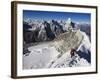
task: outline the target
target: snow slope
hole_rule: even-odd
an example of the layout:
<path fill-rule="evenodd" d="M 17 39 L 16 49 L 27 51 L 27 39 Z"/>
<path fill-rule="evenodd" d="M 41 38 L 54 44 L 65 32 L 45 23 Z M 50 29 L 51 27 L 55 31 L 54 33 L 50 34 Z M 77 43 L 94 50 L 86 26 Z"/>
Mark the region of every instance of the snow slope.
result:
<path fill-rule="evenodd" d="M 26 56 L 24 54 L 23 59 L 23 69 L 27 69 L 38 68 L 45 68 L 46 64 L 48 64 L 50 60 L 54 59 L 59 53 L 56 51 L 54 47 L 50 47 L 51 42 L 47 42 L 49 43 L 43 43 L 39 45 L 33 46 L 28 48 L 29 52 L 30 51 L 32 52 L 28 54 L 30 55 Z"/>

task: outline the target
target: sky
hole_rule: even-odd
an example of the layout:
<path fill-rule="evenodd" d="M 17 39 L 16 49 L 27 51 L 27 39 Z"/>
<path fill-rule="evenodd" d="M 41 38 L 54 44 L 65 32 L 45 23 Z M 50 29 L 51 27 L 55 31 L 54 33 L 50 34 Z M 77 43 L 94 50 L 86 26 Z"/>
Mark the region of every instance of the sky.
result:
<path fill-rule="evenodd" d="M 91 14 L 89 13 L 82 13 L 68 12 L 57 12 L 45 11 L 41 11 L 27 10 L 23 10 L 23 18 L 26 19 L 31 18 L 29 19 L 40 20 L 53 20 L 51 19 L 56 20 L 68 20 L 66 19 L 71 18 L 72 21 L 75 22 L 83 22 L 90 23 L 91 21 Z"/>

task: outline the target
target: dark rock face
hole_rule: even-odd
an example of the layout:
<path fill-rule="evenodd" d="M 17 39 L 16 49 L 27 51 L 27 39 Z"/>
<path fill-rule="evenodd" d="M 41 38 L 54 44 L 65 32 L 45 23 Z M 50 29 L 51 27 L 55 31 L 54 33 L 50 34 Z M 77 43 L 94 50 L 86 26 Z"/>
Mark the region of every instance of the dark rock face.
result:
<path fill-rule="evenodd" d="M 23 33 L 24 37 L 24 39 L 25 43 L 29 43 L 33 41 L 34 41 L 34 37 L 32 32 L 30 31 L 24 31 L 24 35 Z"/>
<path fill-rule="evenodd" d="M 56 37 L 55 36 L 50 27 L 50 24 L 45 21 L 44 24 L 46 32 L 46 34 L 49 39 L 50 40 L 52 40 Z"/>
<path fill-rule="evenodd" d="M 91 52 L 87 49 L 86 51 L 86 49 L 83 45 L 82 48 L 84 50 L 81 50 L 77 51 L 77 54 L 81 57 L 79 58 L 83 58 L 86 59 L 90 64 L 91 62 Z"/>
<path fill-rule="evenodd" d="M 76 23 L 72 22 L 71 23 L 72 28 L 75 28 L 75 24 Z"/>
<path fill-rule="evenodd" d="M 53 30 L 55 34 L 55 35 L 59 35 L 59 34 L 64 32 L 63 27 L 64 26 L 60 25 L 61 24 L 56 21 L 52 20 L 52 25 L 54 28 L 54 30 Z"/>
<path fill-rule="evenodd" d="M 38 29 L 34 31 L 31 31 L 28 29 L 33 28 L 31 26 L 25 23 L 23 25 L 23 38 L 25 43 L 30 43 L 38 41 L 37 38 L 39 30 Z"/>
<path fill-rule="evenodd" d="M 27 43 L 31 41 L 30 38 L 33 36 L 30 35 L 31 33 L 32 32 L 27 29 L 32 28 L 31 26 L 24 22 L 23 25 L 23 38 L 25 43 Z"/>

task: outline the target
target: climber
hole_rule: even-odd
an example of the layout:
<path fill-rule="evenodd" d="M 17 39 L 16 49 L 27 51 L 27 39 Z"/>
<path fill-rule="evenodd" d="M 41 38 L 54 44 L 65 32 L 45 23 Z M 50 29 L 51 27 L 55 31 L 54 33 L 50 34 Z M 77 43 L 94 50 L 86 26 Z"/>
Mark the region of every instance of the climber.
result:
<path fill-rule="evenodd" d="M 76 50 L 75 49 L 71 49 L 71 52 L 70 50 L 71 57 L 75 56 Z"/>

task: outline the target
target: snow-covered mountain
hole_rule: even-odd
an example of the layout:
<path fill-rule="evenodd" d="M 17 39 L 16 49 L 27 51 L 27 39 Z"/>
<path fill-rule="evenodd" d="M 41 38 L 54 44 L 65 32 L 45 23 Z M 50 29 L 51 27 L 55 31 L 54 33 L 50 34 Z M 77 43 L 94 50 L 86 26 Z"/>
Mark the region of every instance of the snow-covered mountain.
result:
<path fill-rule="evenodd" d="M 81 33 L 82 37 L 83 36 L 81 43 L 78 45 L 76 44 L 77 42 L 73 44 L 74 47 L 74 44 L 78 46 L 77 47 L 76 54 L 72 57 L 71 58 L 70 51 L 71 51 L 70 47 L 67 46 L 68 45 L 64 46 L 65 49 L 65 46 L 68 50 L 69 47 L 69 50 L 63 54 L 58 54 L 62 57 L 58 58 L 55 59 L 57 60 L 52 61 L 49 67 L 55 68 L 58 67 L 59 68 L 60 67 L 64 67 L 62 68 L 66 67 L 81 66 L 89 66 L 91 63 L 91 45 L 88 37 L 85 33 L 85 32 L 80 31 L 79 37 Z M 56 45 L 58 46 L 61 44 Z M 70 44 L 69 42 L 68 44 Z M 53 65 L 52 63 L 53 61 Z"/>
<path fill-rule="evenodd" d="M 42 68 L 56 68 L 63 67 L 67 68 L 65 67 L 81 66 L 89 66 L 91 63 L 90 54 L 91 56 L 90 46 L 90 42 L 88 37 L 84 32 L 80 31 L 78 31 L 80 34 L 75 33 L 77 34 L 75 35 L 76 37 L 83 36 L 82 40 L 78 40 L 78 42 L 73 43 L 75 40 L 74 38 L 74 40 L 70 42 L 66 42 L 66 39 L 64 43 L 67 45 L 64 45 L 64 48 L 67 48 L 65 52 L 64 50 L 64 53 L 62 53 L 56 49 L 58 48 L 54 46 L 54 45 L 58 46 L 61 45 L 59 46 L 63 45 L 62 42 L 60 44 L 58 40 L 58 42 L 56 42 L 57 43 L 59 44 L 57 45 L 55 43 L 55 42 L 56 41 L 52 42 L 47 42 L 47 43 L 45 42 L 35 46 L 29 47 L 28 50 L 31 51 L 29 55 L 27 56 L 24 55 L 23 58 L 23 63 L 24 61 L 23 66 L 24 64 L 23 68 L 26 69 L 32 69 L 37 68 L 35 69 Z M 73 45 L 73 48 L 76 47 L 77 44 L 77 52 L 72 58 L 70 52 Z M 60 47 L 63 51 L 64 49 Z M 72 43 L 72 44 L 71 46 L 70 43 Z M 69 36 L 68 38 L 70 38 Z M 79 37 L 78 39 L 80 39 Z"/>
<path fill-rule="evenodd" d="M 77 26 L 74 22 L 72 22 L 70 18 L 66 21 L 66 24 L 61 24 L 56 21 L 52 21 L 51 23 L 45 22 L 50 26 L 52 25 L 51 31 L 55 34 L 56 34 L 54 30 L 55 30 L 55 27 L 59 27 L 57 31 L 59 32 L 60 29 L 62 32 L 60 33 L 62 34 L 57 35 L 54 39 L 49 41 L 45 41 L 33 43 L 33 46 L 28 46 L 26 50 L 26 52 L 23 56 L 23 69 L 32 69 L 49 68 L 59 68 L 63 67 L 64 68 L 69 67 L 73 67 L 80 66 L 78 67 L 85 66 L 90 66 L 91 64 L 91 45 L 89 37 L 85 31 L 81 31 L 83 30 L 77 28 L 78 24 Z M 71 53 L 72 49 L 75 49 L 75 51 L 73 55 Z M 63 29 L 65 32 L 64 33 L 61 29 Z M 66 29 L 68 31 L 65 31 Z M 64 26 L 65 25 L 67 26 Z"/>

